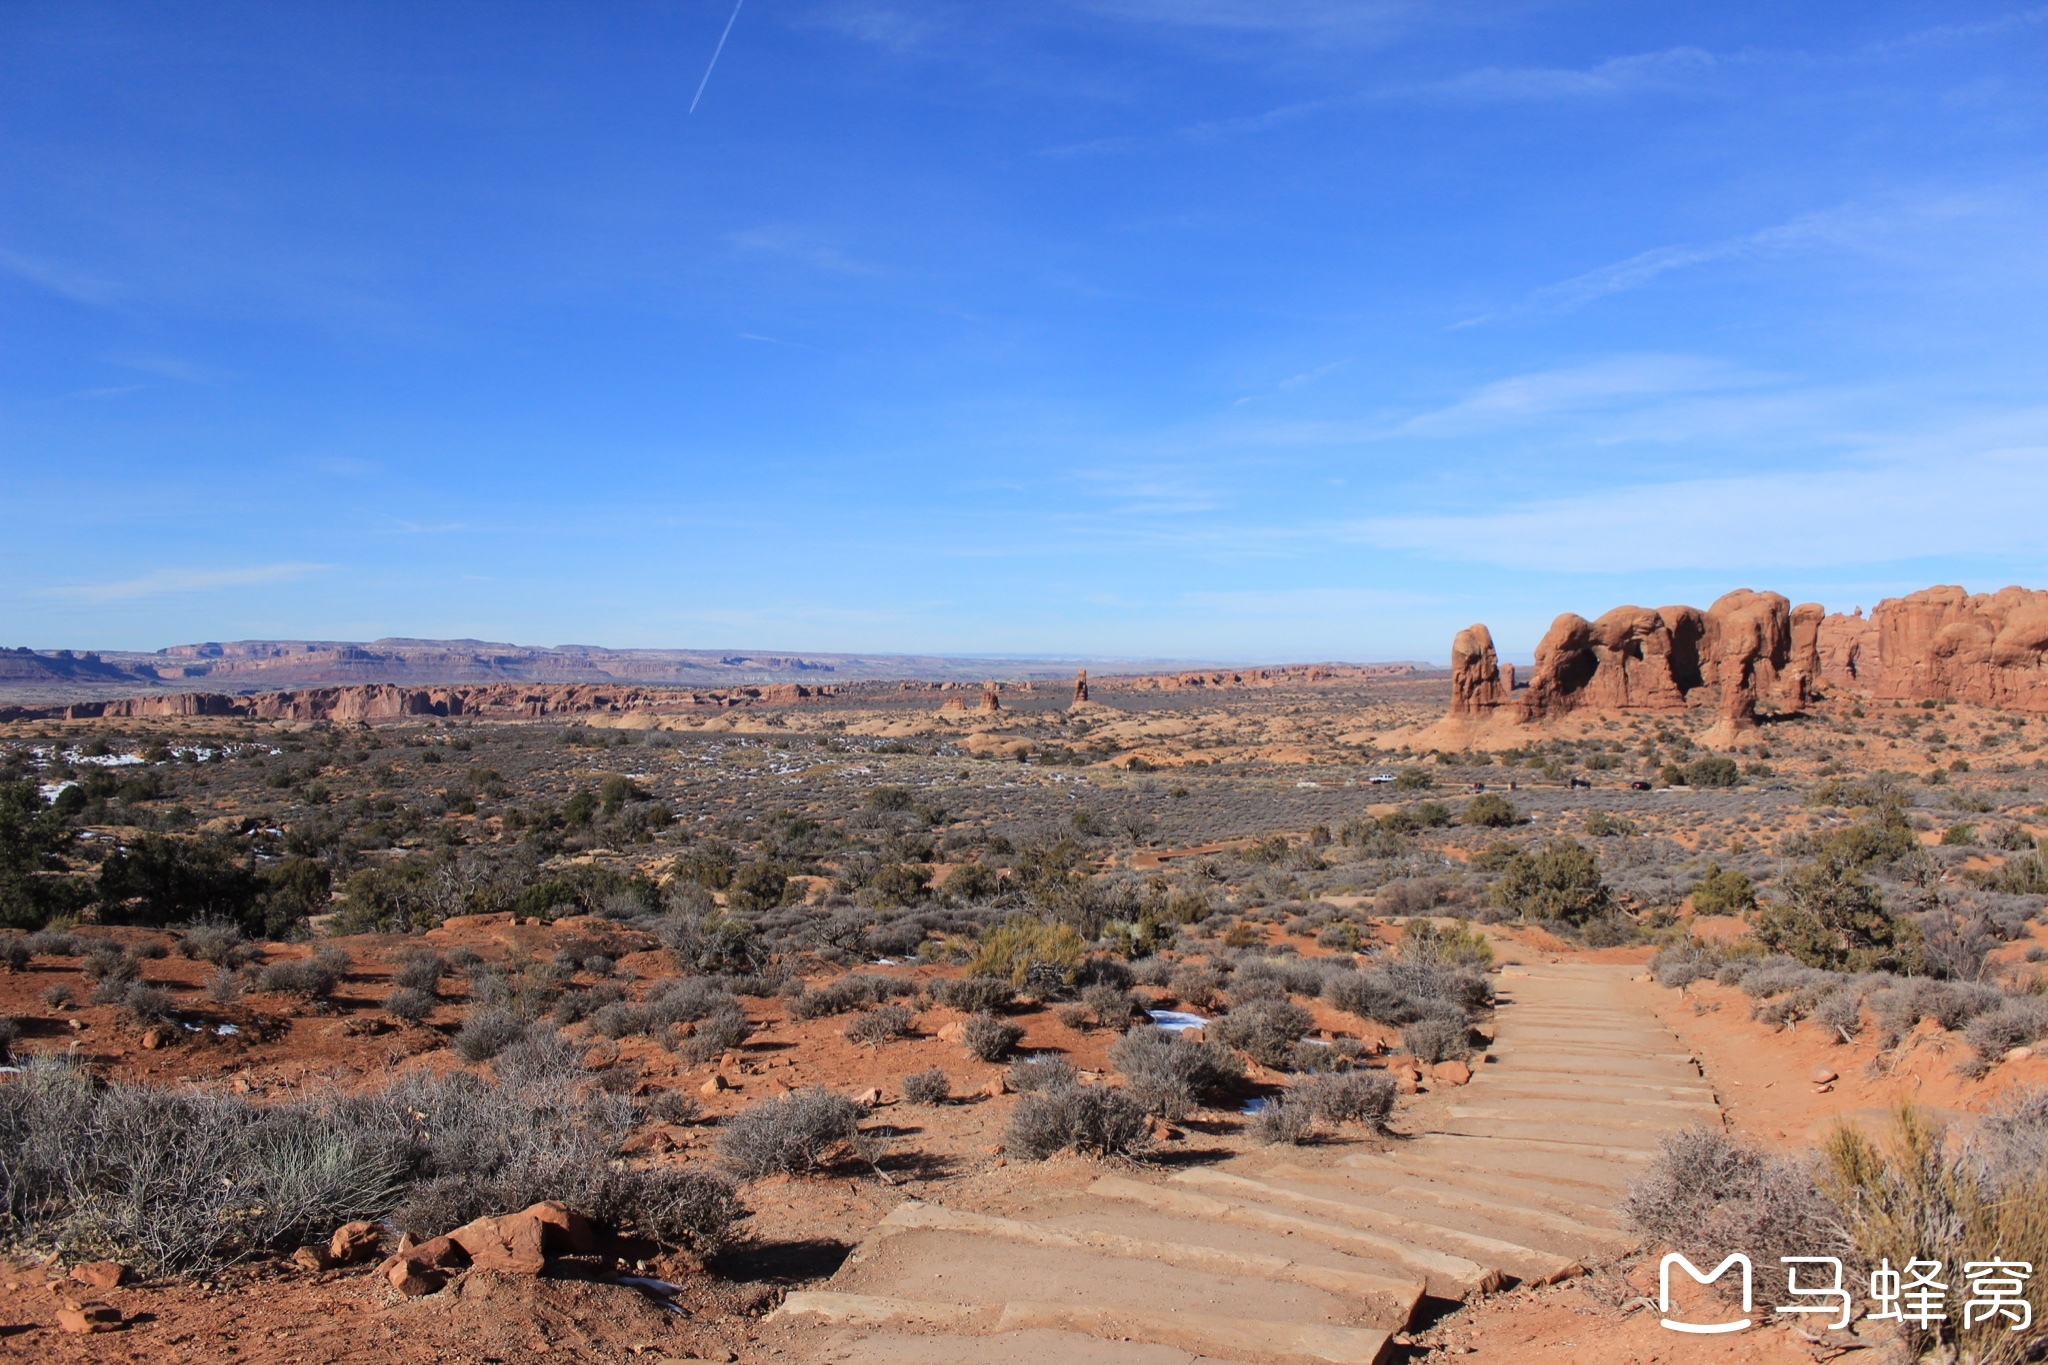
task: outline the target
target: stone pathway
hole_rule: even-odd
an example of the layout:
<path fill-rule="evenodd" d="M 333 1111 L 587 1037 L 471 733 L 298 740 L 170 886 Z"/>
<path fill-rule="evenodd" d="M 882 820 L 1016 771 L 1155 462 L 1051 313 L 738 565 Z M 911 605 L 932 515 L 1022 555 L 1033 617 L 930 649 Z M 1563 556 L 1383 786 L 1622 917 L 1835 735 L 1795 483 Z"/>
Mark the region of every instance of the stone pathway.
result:
<path fill-rule="evenodd" d="M 1551 1283 L 1628 1249 L 1614 1206 L 1669 1129 L 1721 1119 L 1713 1093 L 1676 1039 L 1631 999 L 1629 966 L 1546 964 L 1502 969 L 1494 1062 L 1429 1106 L 1414 1136 L 1383 1152 L 1332 1157 L 1321 1150 L 1277 1148 L 1175 1172 L 1106 1174 L 1084 1189 L 1044 1194 L 1001 1216 L 910 1201 L 872 1230 L 824 1289 L 791 1294 L 776 1314 L 816 1336 L 808 1357 L 856 1365 L 1189 1365 L 1378 1363 L 1426 1296 L 1456 1300 L 1514 1283 Z"/>

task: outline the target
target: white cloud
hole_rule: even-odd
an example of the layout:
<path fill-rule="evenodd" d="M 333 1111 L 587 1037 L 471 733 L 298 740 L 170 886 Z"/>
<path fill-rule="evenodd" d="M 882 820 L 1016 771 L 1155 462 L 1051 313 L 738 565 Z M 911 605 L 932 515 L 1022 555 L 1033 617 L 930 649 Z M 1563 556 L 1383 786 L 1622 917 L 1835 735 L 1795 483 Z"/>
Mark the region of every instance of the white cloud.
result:
<path fill-rule="evenodd" d="M 1722 65 L 1713 54 L 1695 47 L 1683 46 L 1660 51 L 1616 57 L 1587 68 L 1480 68 L 1444 80 L 1402 87 L 1388 93 L 1446 99 L 1491 102 L 1538 100 L 1604 98 L 1658 90 L 1695 88 Z"/>
<path fill-rule="evenodd" d="M 89 602 L 119 601 L 150 597 L 190 594 L 225 588 L 263 585 L 299 579 L 335 566 L 315 563 L 280 563 L 227 569 L 196 569 L 164 568 L 130 579 L 104 583 L 60 586 L 46 590 L 47 595 Z"/>
<path fill-rule="evenodd" d="M 1485 385 L 1457 403 L 1408 418 L 1397 430 L 1402 435 L 1451 436 L 1561 414 L 1608 410 L 1676 396 L 1720 392 L 1753 386 L 1760 381 L 1715 360 L 1682 355 L 1636 355 L 1611 358 L 1580 365 L 1513 376 Z"/>
<path fill-rule="evenodd" d="M 2023 439 L 1999 441 L 1996 433 L 1957 432 L 1912 443 L 1836 467 L 1643 484 L 1468 513 L 1370 518 L 1349 525 L 1344 535 L 1376 546 L 1520 570 L 1605 573 L 1682 569 L 1745 571 L 1885 563 L 1939 556 L 2041 555 L 2040 508 L 2048 505 L 2048 411 L 2020 414 L 2003 425 L 2024 428 Z"/>

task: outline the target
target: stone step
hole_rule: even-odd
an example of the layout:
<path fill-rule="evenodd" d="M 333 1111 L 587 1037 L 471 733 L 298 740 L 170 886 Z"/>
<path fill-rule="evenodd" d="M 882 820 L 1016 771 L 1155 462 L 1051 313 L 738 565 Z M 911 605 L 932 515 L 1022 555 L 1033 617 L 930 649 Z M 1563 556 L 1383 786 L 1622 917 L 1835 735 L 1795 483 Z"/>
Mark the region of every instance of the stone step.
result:
<path fill-rule="evenodd" d="M 1514 1119 L 1606 1128 L 1673 1130 L 1696 1122 L 1719 1123 L 1722 1115 L 1718 1106 L 1687 1101 L 1598 1099 L 1560 1099 L 1547 1096 L 1524 1097 L 1496 1096 L 1489 1092 L 1470 1096 L 1446 1108 L 1453 1117 Z"/>
<path fill-rule="evenodd" d="M 1399 1280 L 1359 1269 L 1283 1255 L 1204 1244 L 1201 1224 L 1183 1222 L 1180 1231 L 1187 1235 L 1166 1238 L 1116 1230 L 1113 1222 L 1107 1227 L 1073 1227 L 980 1214 L 912 1200 L 898 1206 L 870 1234 L 861 1251 L 888 1238 L 919 1230 L 960 1232 L 1085 1253 L 1152 1262 L 1220 1275 L 1240 1275 L 1307 1286 L 1352 1300 L 1366 1324 L 1398 1331 L 1409 1323 L 1425 1289 L 1419 1280 Z"/>
<path fill-rule="evenodd" d="M 1327 1187 L 1412 1206 L 1431 1205 L 1468 1216 L 1467 1226 L 1483 1232 L 1495 1228 L 1519 1242 L 1578 1259 L 1607 1259 L 1632 1249 L 1637 1240 L 1607 1223 L 1589 1222 L 1532 1202 L 1512 1193 L 1479 1190 L 1457 1177 L 1432 1178 L 1358 1168 L 1314 1168 L 1285 1165 L 1272 1168 L 1266 1174 L 1311 1187 Z"/>
<path fill-rule="evenodd" d="M 1338 1165 L 1385 1178 L 1450 1182 L 1461 1188 L 1521 1201 L 1593 1226 L 1619 1231 L 1621 1220 L 1610 1206 L 1617 1194 L 1612 1187 L 1563 1179 L 1553 1168 L 1541 1174 L 1517 1174 L 1499 1170 L 1487 1170 L 1453 1159 L 1435 1160 L 1409 1149 L 1396 1158 L 1363 1154 L 1341 1158 Z"/>
<path fill-rule="evenodd" d="M 1467 1228 L 1455 1214 L 1401 1213 L 1364 1198 L 1334 1197 L 1332 1193 L 1296 1188 L 1291 1182 L 1241 1175 L 1211 1168 L 1194 1168 L 1174 1176 L 1172 1180 L 1277 1206 L 1454 1254 L 1502 1271 L 1526 1283 L 1548 1284 L 1583 1273 L 1583 1265 L 1573 1258 Z"/>
<path fill-rule="evenodd" d="M 1423 1276 L 1400 1266 L 1333 1246 L 1290 1230 L 1276 1230 L 1210 1218 L 1181 1216 L 1126 1201 L 1099 1198 L 1084 1190 L 1035 1203 L 1029 1214 L 1031 1224 L 1057 1230 L 1192 1247 L 1290 1262 L 1301 1267 L 1342 1272 L 1361 1305 L 1362 1323 L 1397 1331 L 1409 1324 L 1426 1290 Z"/>
<path fill-rule="evenodd" d="M 1572 1132 L 1578 1144 L 1612 1152 L 1632 1154 L 1632 1159 L 1647 1161 L 1655 1154 L 1662 1134 L 1685 1127 L 1679 1123 L 1662 1123 L 1650 1127 L 1636 1128 L 1612 1124 L 1594 1125 L 1581 1121 L 1531 1118 L 1517 1119 L 1448 1115 L 1424 1128 L 1425 1133 L 1433 1135 L 1525 1140 L 1546 1140 L 1561 1132 Z"/>
<path fill-rule="evenodd" d="M 1048 1365 L 1190 1365 L 1196 1358 L 1184 1349 L 1141 1342 L 1101 1339 L 1072 1332 L 1043 1329 L 998 1333 L 986 1336 L 924 1335 L 885 1328 L 839 1329 L 804 1359 L 828 1361 L 835 1365 Z M 1251 1365 L 1243 1359 L 1201 1355 L 1198 1365 Z"/>
<path fill-rule="evenodd" d="M 1719 1104 L 1709 1095 L 1681 1095 L 1664 1088 L 1619 1087 L 1596 1083 L 1578 1085 L 1568 1082 L 1548 1082 L 1514 1078 L 1503 1078 L 1465 1092 L 1476 1102 L 1499 1103 L 1562 1103 L 1597 1107 L 1618 1105 L 1660 1110 L 1704 1110 L 1718 1114 Z"/>
<path fill-rule="evenodd" d="M 835 1292 L 973 1305 L 1026 1301 L 1103 1312 L 1226 1314 L 1268 1320 L 1344 1326 L 1359 1325 L 1366 1306 L 1348 1295 L 1307 1284 L 1269 1278 L 1238 1266 L 1222 1269 L 1134 1258 L 1050 1240 L 1034 1242 L 992 1235 L 982 1228 L 898 1226 L 888 1235 L 865 1238 L 829 1282 Z"/>
<path fill-rule="evenodd" d="M 1098 1179 L 1089 1191 L 1105 1198 L 1118 1199 L 1182 1217 L 1213 1219 L 1310 1239 L 1419 1276 L 1432 1297 L 1460 1299 L 1498 1289 L 1505 1280 L 1501 1270 L 1461 1256 L 1348 1224 L 1272 1206 L 1268 1203 L 1225 1192 L 1200 1192 L 1192 1188 L 1152 1184 L 1115 1176 Z"/>
<path fill-rule="evenodd" d="M 1378 1329 L 1247 1318 L 1240 1316 L 1043 1302 L 1024 1298 L 969 1304 L 834 1291 L 797 1291 L 789 1294 L 771 1317 L 779 1320 L 808 1318 L 855 1327 L 918 1326 L 966 1336 L 1045 1330 L 1078 1333 L 1098 1338 L 1120 1338 L 1271 1365 L 1380 1365 L 1391 1335 Z"/>
<path fill-rule="evenodd" d="M 1564 1097 L 1599 1096 L 1662 1098 L 1714 1103 L 1714 1087 L 1702 1080 L 1659 1079 L 1618 1076 L 1577 1069 L 1544 1069 L 1518 1065 L 1511 1069 L 1501 1068 L 1475 1070 L 1474 1084 L 1496 1094 L 1513 1090 L 1557 1094 Z"/>
<path fill-rule="evenodd" d="M 1568 1141 L 1549 1136 L 1489 1136 L 1482 1134 L 1436 1133 L 1412 1140 L 1413 1147 L 1434 1160 L 1470 1163 L 1475 1169 L 1519 1172 L 1541 1178 L 1573 1181 L 1619 1190 L 1640 1177 L 1655 1152 L 1632 1146 L 1614 1146 L 1596 1142 Z M 1409 1150 L 1406 1144 L 1395 1152 Z"/>

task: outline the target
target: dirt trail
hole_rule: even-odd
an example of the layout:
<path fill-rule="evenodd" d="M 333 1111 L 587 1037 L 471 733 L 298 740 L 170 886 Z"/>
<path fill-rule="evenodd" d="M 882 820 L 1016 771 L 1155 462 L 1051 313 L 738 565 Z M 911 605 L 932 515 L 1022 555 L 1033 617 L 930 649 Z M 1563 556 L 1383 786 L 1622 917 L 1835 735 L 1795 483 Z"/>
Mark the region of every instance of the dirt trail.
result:
<path fill-rule="evenodd" d="M 1430 1299 L 1458 1300 L 1507 1285 L 1558 1282 L 1631 1246 L 1613 1209 L 1665 1132 L 1695 1121 L 1720 1122 L 1715 1096 L 1681 1043 L 1652 1016 L 1628 965 L 1548 963 L 1503 968 L 1495 1059 L 1445 1102 L 1421 1107 L 1413 1135 L 1389 1152 L 1336 1156 L 1312 1148 L 1277 1149 L 1178 1170 L 1105 1175 L 1083 1191 L 1020 1194 L 1005 1211 L 971 1213 L 934 1203 L 906 1202 L 873 1230 L 824 1289 L 791 1294 L 775 1316 L 807 1339 L 806 1357 L 852 1365 L 1005 1365 L 1054 1359 L 1092 1365 L 1377 1363 Z"/>

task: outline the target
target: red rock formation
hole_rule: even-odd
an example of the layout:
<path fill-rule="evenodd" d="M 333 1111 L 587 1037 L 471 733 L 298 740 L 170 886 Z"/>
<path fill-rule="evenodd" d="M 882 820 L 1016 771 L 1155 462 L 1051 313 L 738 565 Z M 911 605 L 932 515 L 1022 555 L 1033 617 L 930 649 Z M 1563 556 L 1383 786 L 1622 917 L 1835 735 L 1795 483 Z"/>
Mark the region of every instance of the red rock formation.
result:
<path fill-rule="evenodd" d="M 1872 614 L 1878 632 L 1882 674 L 1876 690 L 1879 698 L 1912 701 L 1946 699 L 2035 711 L 2048 711 L 2048 592 L 2009 587 L 1992 594 L 1969 595 L 1960 587 L 1940 586 L 1881 602 Z"/>
<path fill-rule="evenodd" d="M 1001 710 L 1000 692 L 996 683 L 992 680 L 983 683 L 980 704 L 977 711 L 981 714 L 992 714 Z"/>
<path fill-rule="evenodd" d="M 1087 675 L 1086 668 L 1077 670 L 1073 701 L 1077 705 L 1088 702 L 1089 698 Z"/>
<path fill-rule="evenodd" d="M 1859 605 L 1853 613 L 1829 615 L 1822 621 L 1818 632 L 1817 645 L 1821 683 L 1828 688 L 1846 690 L 1871 689 L 1879 686 L 1882 673 L 1878 627 L 1875 617 L 1865 618 Z"/>
<path fill-rule="evenodd" d="M 1541 722 L 1581 709 L 1659 712 L 1685 710 L 1688 685 L 1697 686 L 1698 665 L 1691 609 L 1665 609 L 1680 614 L 1683 629 L 1674 632 L 1664 612 L 1629 606 L 1612 610 L 1593 623 L 1571 613 L 1559 616 L 1538 646 L 1530 686 L 1519 707 L 1526 721 Z"/>
<path fill-rule="evenodd" d="M 1509 700 L 1514 689 L 1514 671 L 1511 663 L 1504 669 L 1499 663 L 1489 631 L 1485 625 L 1476 623 L 1456 635 L 1452 651 L 1452 697 L 1450 711 L 1451 716 L 1488 716 Z"/>
<path fill-rule="evenodd" d="M 0 721 L 17 720 L 203 716 L 306 721 L 377 722 L 424 716 L 529 719 L 555 715 L 637 712 L 672 713 L 700 708 L 790 704 L 834 694 L 834 688 L 787 683 L 704 691 L 581 684 L 544 685 L 514 684 L 419 688 L 383 684 L 308 689 L 235 696 L 207 693 L 185 693 L 80 703 L 59 707 L 0 707 Z"/>
<path fill-rule="evenodd" d="M 1790 603 L 1782 595 L 1741 589 L 1722 596 L 1706 613 L 1706 629 L 1702 644 L 1702 674 L 1707 684 L 1718 686 L 1720 719 L 1738 728 L 1754 725 L 1758 702 L 1769 698 L 1792 710 L 1804 708 L 1808 699 L 1804 686 L 1805 674 L 1791 668 L 1792 634 Z"/>

